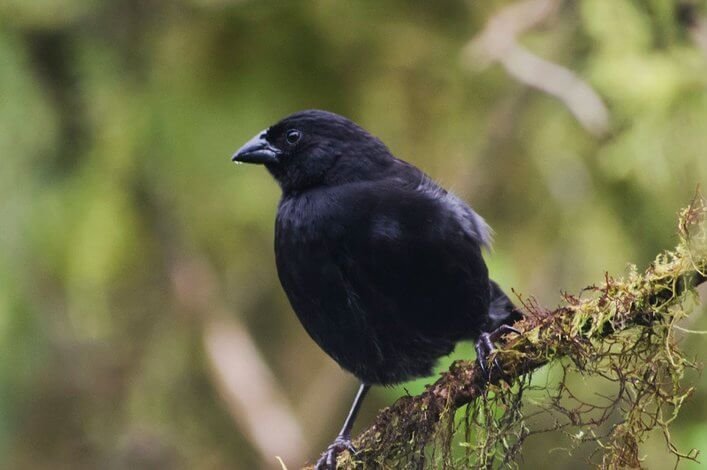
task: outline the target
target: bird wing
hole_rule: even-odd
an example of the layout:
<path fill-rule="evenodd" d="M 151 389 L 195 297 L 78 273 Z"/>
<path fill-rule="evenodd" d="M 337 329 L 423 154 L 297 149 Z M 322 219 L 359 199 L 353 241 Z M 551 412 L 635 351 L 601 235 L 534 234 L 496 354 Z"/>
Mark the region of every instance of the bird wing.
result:
<path fill-rule="evenodd" d="M 342 366 L 367 383 L 396 383 L 411 377 L 429 374 L 437 358 L 450 352 L 459 339 L 475 339 L 488 323 L 489 281 L 480 246 L 483 238 L 467 220 L 459 217 L 458 208 L 450 206 L 444 193 L 420 187 L 419 180 L 389 178 L 316 189 L 282 201 L 278 213 L 275 242 L 278 275 L 296 314 L 311 337 Z"/>
<path fill-rule="evenodd" d="M 357 223 L 349 226 L 337 249 L 336 262 L 347 288 L 350 301 L 381 334 L 399 335 L 404 332 L 420 338 L 447 338 L 454 340 L 464 337 L 475 337 L 487 319 L 489 296 L 488 275 L 479 245 L 489 243 L 484 221 L 464 204 L 443 190 L 436 190 L 427 183 L 415 186 L 376 181 L 347 192 L 340 202 Z"/>

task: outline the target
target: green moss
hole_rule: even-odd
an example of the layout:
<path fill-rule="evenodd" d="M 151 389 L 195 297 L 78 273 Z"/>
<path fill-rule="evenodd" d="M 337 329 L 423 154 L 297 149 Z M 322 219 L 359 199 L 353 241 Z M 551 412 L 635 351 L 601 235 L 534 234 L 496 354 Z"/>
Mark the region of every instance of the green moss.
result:
<path fill-rule="evenodd" d="M 489 468 L 515 466 L 527 437 L 538 432 L 561 431 L 570 438 L 570 448 L 591 445 L 590 462 L 601 467 L 641 467 L 640 446 L 652 431 L 662 431 L 668 448 L 679 459 L 694 459 L 698 451 L 680 452 L 671 440 L 669 427 L 694 389 L 682 384 L 686 370 L 695 367 L 681 352 L 676 343 L 675 326 L 689 314 L 684 301 L 692 294 L 694 286 L 706 279 L 707 261 L 705 218 L 707 211 L 704 199 L 700 196 L 681 212 L 679 226 L 680 242 L 674 250 L 661 253 L 642 274 L 632 265 L 624 276 L 616 278 L 606 275 L 602 282 L 586 288 L 577 296 L 565 295 L 565 305 L 551 311 L 542 308 L 531 299 L 524 301 L 525 318 L 516 325 L 524 334 L 509 337 L 496 354 L 505 372 L 505 378 L 498 374 L 487 384 L 482 381 L 476 365 L 468 361 L 458 361 L 434 384 L 419 396 L 402 398 L 379 414 L 374 425 L 356 439 L 360 452 L 353 458 L 347 454 L 340 456 L 339 465 L 344 468 Z M 531 387 L 532 371 L 548 363 L 558 364 L 563 374 L 557 384 L 533 388 L 544 392 L 545 398 L 530 416 L 523 396 Z M 599 403 L 587 401 L 567 381 L 568 373 L 609 382 L 616 392 Z M 554 424 L 541 430 L 534 427 L 539 408 Z M 465 405 L 466 411 L 463 420 L 455 421 L 455 411 Z M 465 452 L 454 452 L 458 445 Z"/>

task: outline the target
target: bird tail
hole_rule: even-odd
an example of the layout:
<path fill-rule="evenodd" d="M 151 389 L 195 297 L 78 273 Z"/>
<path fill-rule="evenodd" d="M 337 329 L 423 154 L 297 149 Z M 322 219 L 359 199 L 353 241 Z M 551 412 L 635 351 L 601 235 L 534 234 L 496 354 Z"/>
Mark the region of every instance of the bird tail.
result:
<path fill-rule="evenodd" d="M 523 317 L 520 311 L 495 281 L 489 279 L 490 289 L 490 300 L 487 331 L 493 331 L 503 325 L 511 325 Z"/>

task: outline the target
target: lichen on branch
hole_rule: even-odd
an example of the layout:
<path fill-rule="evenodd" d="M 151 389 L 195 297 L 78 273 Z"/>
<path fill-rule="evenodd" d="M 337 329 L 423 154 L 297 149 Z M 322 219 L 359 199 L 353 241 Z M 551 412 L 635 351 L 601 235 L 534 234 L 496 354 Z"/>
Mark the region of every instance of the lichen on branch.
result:
<path fill-rule="evenodd" d="M 678 348 L 676 342 L 677 324 L 689 314 L 687 298 L 694 297 L 694 287 L 707 279 L 707 231 L 705 227 L 707 208 L 703 197 L 699 194 L 680 214 L 678 228 L 680 241 L 674 250 L 661 253 L 643 273 L 632 267 L 621 277 L 606 276 L 601 282 L 586 288 L 578 295 L 565 295 L 563 305 L 553 310 L 544 309 L 531 299 L 520 298 L 525 317 L 514 326 L 522 331 L 521 335 L 508 334 L 499 345 L 497 356 L 504 371 L 494 370 L 487 384 L 474 361 L 457 361 L 420 395 L 403 397 L 379 413 L 374 422 L 353 441 L 359 451 L 355 456 L 345 453 L 339 457 L 339 468 L 492 468 L 516 465 L 525 440 L 535 433 L 562 430 L 575 446 L 592 446 L 589 462 L 604 468 L 643 466 L 639 447 L 651 431 L 662 431 L 667 446 L 677 459 L 697 459 L 698 450 L 680 452 L 671 439 L 670 426 L 693 389 L 683 384 L 684 372 L 696 366 Z M 610 382 L 614 392 L 598 401 L 585 399 L 564 380 L 570 372 Z M 558 385 L 532 385 L 532 372 L 546 365 L 559 371 Z M 529 411 L 523 395 L 534 389 L 544 391 L 545 399 Z M 544 416 L 544 427 L 533 425 L 539 416 Z"/>

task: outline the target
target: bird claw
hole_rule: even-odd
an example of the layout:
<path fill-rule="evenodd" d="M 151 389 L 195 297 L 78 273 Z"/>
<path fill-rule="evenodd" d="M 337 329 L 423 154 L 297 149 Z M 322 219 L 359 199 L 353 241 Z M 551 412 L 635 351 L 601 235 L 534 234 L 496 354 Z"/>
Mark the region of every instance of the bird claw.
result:
<path fill-rule="evenodd" d="M 482 332 L 477 341 L 475 347 L 477 355 L 477 361 L 486 382 L 491 380 L 491 371 L 487 368 L 488 360 L 488 356 L 497 350 L 493 343 L 505 334 L 509 333 L 522 334 L 519 330 L 509 325 L 502 325 L 492 332 Z M 505 373 L 497 356 L 493 358 L 493 366 L 502 377 Z"/>
<path fill-rule="evenodd" d="M 315 470 L 335 470 L 337 463 L 337 456 L 343 451 L 348 450 L 353 456 L 357 451 L 353 445 L 351 439 L 343 436 L 338 436 L 322 455 L 315 466 Z"/>
<path fill-rule="evenodd" d="M 504 324 L 500 326 L 496 329 L 488 334 L 491 340 L 491 341 L 495 341 L 505 334 L 509 333 L 513 333 L 518 335 L 522 335 L 521 331 L 509 325 Z"/>

